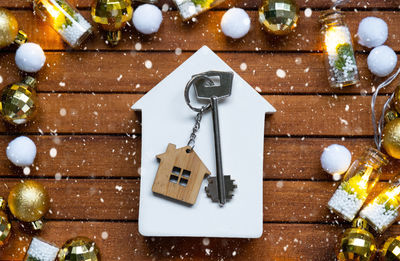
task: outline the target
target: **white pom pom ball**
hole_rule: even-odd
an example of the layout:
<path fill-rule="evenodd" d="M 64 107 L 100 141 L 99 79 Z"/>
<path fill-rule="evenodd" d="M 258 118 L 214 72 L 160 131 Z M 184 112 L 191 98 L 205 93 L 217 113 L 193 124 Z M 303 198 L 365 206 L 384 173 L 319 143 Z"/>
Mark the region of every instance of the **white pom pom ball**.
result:
<path fill-rule="evenodd" d="M 40 46 L 40 45 L 33 43 L 27 43 L 23 44 L 18 48 L 16 52 L 15 59 L 16 64 L 20 70 L 30 73 L 38 72 L 43 66 L 46 60 L 46 58 L 45 54 Z"/>
<path fill-rule="evenodd" d="M 144 4 L 140 6 L 134 11 L 132 21 L 136 29 L 140 32 L 144 34 L 151 34 L 156 33 L 159 29 L 163 19 L 161 10 L 156 6 L 154 5 L 148 4 Z"/>
<path fill-rule="evenodd" d="M 324 150 L 320 158 L 322 167 L 326 172 L 335 176 L 345 173 L 349 167 L 351 163 L 351 154 L 349 150 L 345 147 L 341 145 L 335 144 L 333 144 L 324 149 Z"/>
<path fill-rule="evenodd" d="M 240 8 L 230 8 L 223 16 L 221 22 L 221 27 L 222 31 L 225 35 L 234 39 L 238 39 L 243 37 L 249 32 L 251 23 L 249 15 L 242 9 Z"/>
<path fill-rule="evenodd" d="M 358 43 L 366 47 L 371 48 L 379 46 L 383 44 L 387 40 L 388 36 L 388 27 L 385 21 L 379 18 L 375 17 L 366 17 L 361 21 L 359 25 L 357 34 L 358 38 Z"/>
<path fill-rule="evenodd" d="M 369 70 L 375 75 L 380 77 L 384 77 L 388 75 L 393 71 L 396 66 L 397 62 L 397 56 L 395 52 L 389 47 L 385 45 L 381 46 L 380 46 L 373 49 L 368 56 L 367 61 Z"/>
<path fill-rule="evenodd" d="M 36 156 L 36 146 L 34 142 L 30 139 L 29 138 L 24 136 L 20 136 L 9 143 L 7 148 L 6 151 L 7 157 L 14 165 L 22 167 L 28 166 L 32 165 Z"/>

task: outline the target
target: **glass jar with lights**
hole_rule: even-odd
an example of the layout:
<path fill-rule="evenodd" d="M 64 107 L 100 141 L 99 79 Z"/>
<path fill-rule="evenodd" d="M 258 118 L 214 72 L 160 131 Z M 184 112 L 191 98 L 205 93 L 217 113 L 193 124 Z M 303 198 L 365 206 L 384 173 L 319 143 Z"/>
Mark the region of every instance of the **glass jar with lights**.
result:
<path fill-rule="evenodd" d="M 220 4 L 224 2 L 226 0 L 173 0 L 173 1 L 177 7 L 180 15 L 183 20 L 187 21 L 196 16 Z"/>
<path fill-rule="evenodd" d="M 35 12 L 41 16 L 43 20 L 50 24 L 60 35 L 66 43 L 67 42 L 72 48 L 79 46 L 92 32 L 92 27 L 90 23 L 86 21 L 84 17 L 74 8 L 67 1 L 63 0 L 33 0 Z"/>
<path fill-rule="evenodd" d="M 346 173 L 343 180 L 336 190 L 332 197 L 328 203 L 328 207 L 334 212 L 348 221 L 352 221 L 363 205 L 369 193 L 379 179 L 380 173 L 381 173 L 380 168 L 388 163 L 386 155 L 373 148 L 368 148 L 364 153 L 362 157 L 353 162 L 349 169 Z"/>
<path fill-rule="evenodd" d="M 389 227 L 393 224 L 399 215 L 398 211 L 400 207 L 400 176 L 392 184 L 388 184 L 386 188 L 377 196 L 363 208 L 359 215 L 363 218 L 366 219 L 372 228 L 379 233 L 382 233 Z"/>
<path fill-rule="evenodd" d="M 357 66 L 354 53 L 352 40 L 350 32 L 347 26 L 344 22 L 342 12 L 331 9 L 323 13 L 322 13 L 319 20 L 321 24 L 321 32 L 323 39 L 323 44 L 324 60 L 325 60 L 329 83 L 332 88 L 340 88 L 348 86 L 357 86 L 360 84 Z"/>

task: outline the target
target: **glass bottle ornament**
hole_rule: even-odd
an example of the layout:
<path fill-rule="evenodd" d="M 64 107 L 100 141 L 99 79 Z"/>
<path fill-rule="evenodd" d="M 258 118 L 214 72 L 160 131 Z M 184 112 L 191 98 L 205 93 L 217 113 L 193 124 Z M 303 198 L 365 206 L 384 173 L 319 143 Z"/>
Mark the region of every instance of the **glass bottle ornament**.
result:
<path fill-rule="evenodd" d="M 177 7 L 180 15 L 183 21 L 187 21 L 204 12 L 212 8 L 213 8 L 222 3 L 226 1 L 224 0 L 173 0 L 173 1 Z"/>
<path fill-rule="evenodd" d="M 108 43 L 114 46 L 117 45 L 121 38 L 121 30 L 132 17 L 133 13 L 133 9 L 131 5 L 131 0 L 98 0 L 94 1 L 91 9 L 91 14 L 93 21 L 99 25 L 102 29 L 106 31 L 106 39 Z"/>
<path fill-rule="evenodd" d="M 67 241 L 61 248 L 58 254 L 58 261 L 74 261 L 78 260 L 93 261 L 99 261 L 101 260 L 99 248 L 97 247 L 96 243 L 88 238 L 84 237 L 76 237 Z"/>
<path fill-rule="evenodd" d="M 37 97 L 35 85 L 36 85 L 36 81 L 34 77 L 27 76 L 20 82 L 9 85 L 4 88 L 1 93 L 0 112 L 3 119 L 9 123 L 16 125 L 27 123 L 30 120 L 35 116 L 37 104 Z"/>
<path fill-rule="evenodd" d="M 360 85 L 358 70 L 354 53 L 352 40 L 350 32 L 347 26 L 344 22 L 342 12 L 331 9 L 322 13 L 319 20 L 321 24 L 321 32 L 323 39 L 323 49 L 325 62 L 330 86 L 334 88 L 340 88 L 348 86 L 356 86 Z"/>
<path fill-rule="evenodd" d="M 19 29 L 18 21 L 17 20 L 15 16 L 8 10 L 4 8 L 0 7 L 0 48 L 3 48 L 13 43 L 22 44 L 26 42 L 27 38 L 27 37 L 26 33 L 20 30 Z"/>
<path fill-rule="evenodd" d="M 398 237 L 391 237 L 386 240 L 381 250 L 380 251 L 380 260 L 383 261 L 399 261 L 400 259 L 400 236 L 396 236 Z"/>
<path fill-rule="evenodd" d="M 259 9 L 259 21 L 262 25 L 265 30 L 270 33 L 274 35 L 284 35 L 288 34 L 294 30 L 297 26 L 298 21 L 299 17 L 299 9 L 297 5 L 295 0 L 264 0 L 262 5 Z"/>
<path fill-rule="evenodd" d="M 55 261 L 59 250 L 58 248 L 36 237 L 34 237 L 31 242 L 24 258 L 23 261 Z"/>
<path fill-rule="evenodd" d="M 366 219 L 372 228 L 379 233 L 383 233 L 387 228 L 393 224 L 399 215 L 398 211 L 400 207 L 400 178 L 398 178 L 393 184 L 389 184 L 383 191 L 370 202 L 361 210 L 360 215 L 362 218 Z"/>
<path fill-rule="evenodd" d="M 70 3 L 65 0 L 33 0 L 34 8 L 35 12 L 45 21 L 50 24 L 55 31 L 62 37 L 64 41 L 74 48 L 78 46 L 85 41 L 88 36 L 92 33 L 92 27 L 90 23 L 86 21 L 86 20 Z"/>
<path fill-rule="evenodd" d="M 381 173 L 380 168 L 388 163 L 388 161 L 385 155 L 379 151 L 373 148 L 368 148 L 362 157 L 354 161 L 346 173 L 343 180 L 338 187 L 328 203 L 329 208 L 347 221 L 352 221 L 364 203 L 369 193 L 379 179 Z"/>
<path fill-rule="evenodd" d="M 6 209 L 6 203 L 3 197 L 0 197 L 0 247 L 4 246 L 8 241 L 11 235 L 11 224 L 5 211 Z"/>
<path fill-rule="evenodd" d="M 9 194 L 8 199 L 8 204 L 11 214 L 17 219 L 23 222 L 30 223 L 32 230 L 40 230 L 43 226 L 42 217 L 48 212 L 50 203 L 48 194 L 43 185 L 35 181 L 31 180 L 27 180 L 18 184 L 12 188 Z"/>
<path fill-rule="evenodd" d="M 377 249 L 374 237 L 367 229 L 367 221 L 361 218 L 356 218 L 353 222 L 352 228 L 346 229 L 340 241 L 340 248 L 337 257 L 339 261 L 355 260 L 362 261 L 369 261 L 373 260 Z"/>

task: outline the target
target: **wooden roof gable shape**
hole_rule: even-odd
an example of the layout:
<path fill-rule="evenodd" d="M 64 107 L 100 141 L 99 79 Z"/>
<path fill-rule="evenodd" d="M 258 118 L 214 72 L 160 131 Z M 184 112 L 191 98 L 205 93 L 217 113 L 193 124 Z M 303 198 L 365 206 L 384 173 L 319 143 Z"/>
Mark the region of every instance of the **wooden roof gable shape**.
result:
<path fill-rule="evenodd" d="M 192 205 L 196 202 L 197 197 L 204 178 L 211 173 L 196 153 L 187 146 L 177 149 L 176 145 L 169 143 L 166 152 L 155 156 L 161 161 L 153 184 L 152 191 L 154 192 L 186 203 Z"/>

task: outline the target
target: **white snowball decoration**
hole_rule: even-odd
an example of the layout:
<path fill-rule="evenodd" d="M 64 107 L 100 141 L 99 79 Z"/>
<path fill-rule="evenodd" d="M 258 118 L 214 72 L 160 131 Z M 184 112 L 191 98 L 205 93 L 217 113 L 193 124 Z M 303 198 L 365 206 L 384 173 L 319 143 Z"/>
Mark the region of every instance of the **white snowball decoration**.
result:
<path fill-rule="evenodd" d="M 134 12 L 133 16 L 132 21 L 136 29 L 140 32 L 144 34 L 151 34 L 156 33 L 159 29 L 163 19 L 161 10 L 156 6 L 155 5 L 147 4 L 143 4 L 138 7 Z"/>
<path fill-rule="evenodd" d="M 225 35 L 234 39 L 238 39 L 243 37 L 244 36 L 249 32 L 250 28 L 251 21 L 248 14 L 242 9 L 240 8 L 230 8 L 223 16 L 221 22 L 221 27 L 222 31 Z"/>
<path fill-rule="evenodd" d="M 24 136 L 20 136 L 9 143 L 7 148 L 6 151 L 7 157 L 14 165 L 22 167 L 28 166 L 32 165 L 36 156 L 36 146 L 34 142 L 30 139 L 29 138 Z"/>
<path fill-rule="evenodd" d="M 369 48 L 377 47 L 383 44 L 387 40 L 388 36 L 388 27 L 385 21 L 379 18 L 375 17 L 366 17 L 361 21 L 359 25 L 357 34 L 358 38 L 358 43 Z"/>
<path fill-rule="evenodd" d="M 40 45 L 33 43 L 27 43 L 23 44 L 18 48 L 16 52 L 15 59 L 16 64 L 20 70 L 30 73 L 38 72 L 43 66 L 46 60 L 46 58 L 45 54 L 40 46 Z"/>
<path fill-rule="evenodd" d="M 349 150 L 345 147 L 341 145 L 335 144 L 333 144 L 324 149 L 324 150 L 320 158 L 322 167 L 327 173 L 334 175 L 338 175 L 342 174 L 347 171 L 351 163 L 351 154 Z"/>
<path fill-rule="evenodd" d="M 380 46 L 373 49 L 368 56 L 367 61 L 369 70 L 375 75 L 380 77 L 384 77 L 388 75 L 393 71 L 396 66 L 397 62 L 397 56 L 395 52 L 389 47 L 385 45 L 381 46 Z"/>

